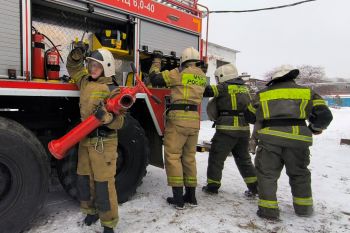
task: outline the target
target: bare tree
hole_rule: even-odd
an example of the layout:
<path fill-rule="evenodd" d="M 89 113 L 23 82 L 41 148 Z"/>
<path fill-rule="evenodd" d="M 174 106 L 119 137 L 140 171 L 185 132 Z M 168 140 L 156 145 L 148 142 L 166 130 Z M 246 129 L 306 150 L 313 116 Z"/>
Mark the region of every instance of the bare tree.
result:
<path fill-rule="evenodd" d="M 296 81 L 301 84 L 310 84 L 324 82 L 326 78 L 326 75 L 323 67 L 317 66 L 306 65 L 302 65 L 295 68 L 299 69 L 300 73 L 297 80 Z M 271 80 L 272 75 L 276 72 L 279 67 L 277 67 L 272 70 L 264 74 L 264 80 L 268 81 Z"/>
<path fill-rule="evenodd" d="M 303 66 L 296 67 L 298 68 L 300 72 L 297 82 L 301 84 L 310 84 L 324 82 L 326 78 L 326 75 L 323 67 L 317 66 L 305 65 L 301 65 Z"/>

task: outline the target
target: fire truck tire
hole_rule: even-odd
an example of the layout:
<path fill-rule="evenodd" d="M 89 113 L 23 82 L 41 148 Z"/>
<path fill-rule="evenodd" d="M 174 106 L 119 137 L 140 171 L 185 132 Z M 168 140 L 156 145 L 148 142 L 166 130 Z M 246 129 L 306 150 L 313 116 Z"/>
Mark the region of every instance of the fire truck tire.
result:
<path fill-rule="evenodd" d="M 150 153 L 148 141 L 145 135 L 145 133 L 138 121 L 129 115 L 127 115 L 124 127 L 118 131 L 118 156 L 117 167 L 116 184 L 118 196 L 118 202 L 123 203 L 129 200 L 135 193 L 137 188 L 142 182 L 142 180 L 146 173 L 146 168 L 148 164 L 149 153 Z M 75 199 L 77 199 L 77 194 L 76 181 L 77 177 L 76 173 L 78 146 L 68 151 L 69 155 L 62 160 L 57 160 L 57 169 L 59 180 L 68 194 Z"/>
<path fill-rule="evenodd" d="M 0 117 L 0 208 L 0 231 L 4 233 L 14 233 L 21 232 L 33 219 L 43 206 L 48 192 L 49 178 L 49 165 L 47 159 L 47 155 L 43 147 L 37 138 L 28 130 L 16 122 L 11 120 Z"/>

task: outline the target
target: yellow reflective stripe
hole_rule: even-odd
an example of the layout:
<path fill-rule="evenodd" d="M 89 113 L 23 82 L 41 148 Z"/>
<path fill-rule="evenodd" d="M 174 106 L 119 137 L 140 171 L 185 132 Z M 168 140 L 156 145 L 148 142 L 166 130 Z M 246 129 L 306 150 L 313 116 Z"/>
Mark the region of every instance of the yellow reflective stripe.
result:
<path fill-rule="evenodd" d="M 260 100 L 261 101 L 266 101 L 280 99 L 301 99 L 310 100 L 311 98 L 311 91 L 310 89 L 290 88 L 285 88 L 281 89 L 278 89 L 266 91 L 259 94 Z"/>
<path fill-rule="evenodd" d="M 257 177 L 255 176 L 253 177 L 245 177 L 244 180 L 246 184 L 256 183 L 255 182 L 257 181 Z"/>
<path fill-rule="evenodd" d="M 302 99 L 300 106 L 300 117 L 298 118 L 303 119 L 307 118 L 306 117 L 306 113 L 305 110 L 308 103 L 308 100 Z"/>
<path fill-rule="evenodd" d="M 233 126 L 238 127 L 239 125 L 238 116 L 234 116 L 234 119 Z"/>
<path fill-rule="evenodd" d="M 101 95 L 108 96 L 110 93 L 107 91 L 94 91 L 90 94 L 93 95 Z"/>
<path fill-rule="evenodd" d="M 166 70 L 162 72 L 161 73 L 163 78 L 165 82 L 167 87 L 168 87 L 172 84 L 171 83 L 169 72 L 170 71 Z"/>
<path fill-rule="evenodd" d="M 248 110 L 254 114 L 256 114 L 256 110 L 251 103 L 248 105 Z"/>
<path fill-rule="evenodd" d="M 212 91 L 213 89 L 214 97 L 215 97 L 219 96 L 219 92 L 217 86 L 215 85 L 211 85 Z"/>
<path fill-rule="evenodd" d="M 185 119 L 198 120 L 200 119 L 199 116 L 191 116 L 183 114 L 176 114 L 174 115 L 168 115 L 168 117 L 166 118 L 171 119 Z"/>
<path fill-rule="evenodd" d="M 173 176 L 168 176 L 167 179 L 169 183 L 175 183 L 182 184 L 183 182 L 183 177 Z"/>
<path fill-rule="evenodd" d="M 102 220 L 100 221 L 102 226 L 105 226 L 111 228 L 117 227 L 116 226 L 118 222 L 118 218 L 115 218 L 115 219 L 108 221 L 104 221 Z"/>
<path fill-rule="evenodd" d="M 93 215 L 97 214 L 97 210 L 94 208 L 80 208 L 81 212 L 85 214 L 88 214 Z"/>
<path fill-rule="evenodd" d="M 268 102 L 267 101 L 263 101 L 261 102 L 262 106 L 262 107 L 264 119 L 269 119 L 270 117 L 269 109 L 268 104 Z"/>
<path fill-rule="evenodd" d="M 183 98 L 186 102 L 187 104 L 188 96 L 188 89 L 187 85 L 184 85 L 184 90 L 183 91 L 184 97 Z"/>
<path fill-rule="evenodd" d="M 273 201 L 267 200 L 259 199 L 258 205 L 265 208 L 276 209 L 278 209 L 278 203 L 277 201 Z"/>
<path fill-rule="evenodd" d="M 313 102 L 312 100 L 313 106 L 318 106 L 323 105 L 327 106 L 326 102 L 324 101 L 326 100 L 318 99 L 317 100 L 313 100 Z"/>
<path fill-rule="evenodd" d="M 292 134 L 295 135 L 299 135 L 299 130 L 300 132 L 299 127 L 300 126 L 292 126 Z"/>
<path fill-rule="evenodd" d="M 229 94 L 246 93 L 249 93 L 248 88 L 246 86 L 240 85 L 230 85 L 229 84 L 228 89 Z"/>
<path fill-rule="evenodd" d="M 313 205 L 313 201 L 312 197 L 301 198 L 297 197 L 293 197 L 293 201 L 296 205 L 307 206 L 311 206 Z"/>
<path fill-rule="evenodd" d="M 221 182 L 219 181 L 214 180 L 207 178 L 207 184 L 217 184 L 221 185 Z"/>
<path fill-rule="evenodd" d="M 250 127 L 248 126 L 238 126 L 222 125 L 216 125 L 216 129 L 223 130 L 250 130 Z"/>
<path fill-rule="evenodd" d="M 267 128 L 266 128 L 259 130 L 258 133 L 275 136 L 285 138 L 296 140 L 298 140 L 312 143 L 312 137 L 301 135 L 297 135 L 292 133 L 288 133 L 274 130 L 271 130 Z"/>
<path fill-rule="evenodd" d="M 197 182 L 197 178 L 195 177 L 184 177 L 184 179 L 185 183 L 194 184 L 198 183 Z"/>
<path fill-rule="evenodd" d="M 237 110 L 237 102 L 236 95 L 235 94 L 231 94 L 231 100 L 232 110 Z"/>
<path fill-rule="evenodd" d="M 228 90 L 231 96 L 231 104 L 232 110 L 237 110 L 237 100 L 235 92 L 237 90 L 234 88 L 238 87 L 235 85 L 229 85 L 228 88 Z M 238 127 L 238 116 L 234 116 L 233 119 L 233 125 L 234 127 Z"/>

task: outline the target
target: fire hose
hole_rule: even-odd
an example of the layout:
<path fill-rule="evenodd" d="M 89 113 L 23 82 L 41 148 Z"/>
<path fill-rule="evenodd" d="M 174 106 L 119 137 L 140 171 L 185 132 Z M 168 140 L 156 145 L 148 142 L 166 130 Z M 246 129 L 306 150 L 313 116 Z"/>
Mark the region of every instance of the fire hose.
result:
<path fill-rule="evenodd" d="M 93 114 L 87 118 L 62 137 L 58 139 L 50 141 L 48 145 L 48 148 L 50 152 L 55 158 L 59 160 L 64 158 L 68 150 L 70 149 L 89 134 L 94 130 L 103 124 L 101 120 L 102 117 L 98 114 Z M 150 92 L 150 91 L 140 79 L 136 70 L 135 64 L 131 63 L 131 67 L 135 75 L 136 79 L 136 86 L 129 88 L 123 88 L 119 94 L 106 100 L 105 105 L 107 111 L 116 115 L 120 115 L 122 111 L 129 109 L 135 102 L 137 93 L 145 93 L 153 99 L 157 104 L 161 104 L 161 100 Z"/>

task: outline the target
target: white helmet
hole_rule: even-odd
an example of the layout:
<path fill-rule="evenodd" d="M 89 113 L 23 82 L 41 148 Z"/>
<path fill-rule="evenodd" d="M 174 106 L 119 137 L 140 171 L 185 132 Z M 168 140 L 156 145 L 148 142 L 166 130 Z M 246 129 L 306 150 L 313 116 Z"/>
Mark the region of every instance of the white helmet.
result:
<path fill-rule="evenodd" d="M 293 67 L 289 65 L 283 65 L 279 67 L 275 69 L 275 70 L 272 75 L 271 80 L 275 80 L 288 74 L 293 71 L 298 71 L 300 70 L 296 69 Z"/>
<path fill-rule="evenodd" d="M 239 77 L 237 69 L 234 64 L 228 64 L 218 67 L 214 73 L 215 78 L 218 83 L 222 83 L 229 80 L 234 79 Z"/>
<path fill-rule="evenodd" d="M 99 63 L 103 66 L 104 74 L 105 77 L 110 77 L 116 74 L 115 61 L 115 60 L 111 52 L 106 49 L 101 48 L 92 52 L 91 56 L 86 58 L 88 62 L 90 59 Z"/>
<path fill-rule="evenodd" d="M 181 55 L 180 62 L 180 64 L 183 64 L 185 62 L 196 62 L 200 61 L 200 56 L 199 52 L 195 48 L 191 47 L 184 49 Z"/>

